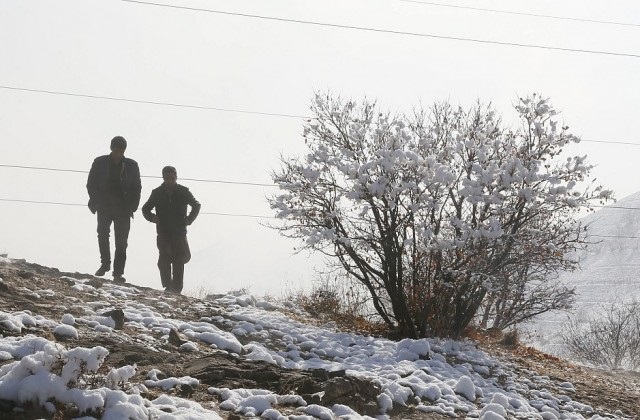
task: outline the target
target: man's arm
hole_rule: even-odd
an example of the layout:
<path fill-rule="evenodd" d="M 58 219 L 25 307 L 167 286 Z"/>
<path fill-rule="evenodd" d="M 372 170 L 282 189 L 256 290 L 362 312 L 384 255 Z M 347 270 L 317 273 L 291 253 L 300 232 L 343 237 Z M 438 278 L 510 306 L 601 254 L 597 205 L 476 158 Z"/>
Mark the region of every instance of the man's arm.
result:
<path fill-rule="evenodd" d="M 142 213 L 144 218 L 150 222 L 155 223 L 159 222 L 158 221 L 158 216 L 151 211 L 155 208 L 155 199 L 154 192 L 152 192 L 149 198 L 146 203 L 142 206 Z"/>
<path fill-rule="evenodd" d="M 201 208 L 201 204 L 196 200 L 192 193 L 188 190 L 187 191 L 187 203 L 191 206 L 191 210 L 189 214 L 186 219 L 186 224 L 190 226 L 197 217 Z"/>
<path fill-rule="evenodd" d="M 86 186 L 89 198 L 88 206 L 91 212 L 95 214 L 97 210 L 98 205 L 97 198 L 98 192 L 97 167 L 97 163 L 94 159 L 88 177 Z"/>
<path fill-rule="evenodd" d="M 132 188 L 131 195 L 131 209 L 134 213 L 138 208 L 140 202 L 141 194 L 141 178 L 138 163 L 132 160 L 131 165 Z"/>

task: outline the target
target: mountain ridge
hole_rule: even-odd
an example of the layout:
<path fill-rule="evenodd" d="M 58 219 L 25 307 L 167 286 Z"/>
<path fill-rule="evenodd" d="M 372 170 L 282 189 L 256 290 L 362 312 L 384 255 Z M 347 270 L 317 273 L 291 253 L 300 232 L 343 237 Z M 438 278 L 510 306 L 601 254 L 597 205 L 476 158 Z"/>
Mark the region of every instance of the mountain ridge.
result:
<path fill-rule="evenodd" d="M 563 323 L 567 321 L 569 316 L 579 318 L 587 317 L 597 307 L 608 302 L 640 299 L 640 224 L 640 191 L 618 200 L 618 201 L 580 219 L 586 227 L 588 245 L 586 249 L 577 253 L 572 257 L 578 259 L 580 266 L 576 271 L 559 273 L 558 277 L 561 282 L 570 287 L 575 287 L 576 293 L 575 305 L 571 312 L 554 312 L 545 314 L 531 322 L 526 328 L 531 335 L 529 342 L 541 350 L 557 355 L 567 357 L 560 335 Z"/>

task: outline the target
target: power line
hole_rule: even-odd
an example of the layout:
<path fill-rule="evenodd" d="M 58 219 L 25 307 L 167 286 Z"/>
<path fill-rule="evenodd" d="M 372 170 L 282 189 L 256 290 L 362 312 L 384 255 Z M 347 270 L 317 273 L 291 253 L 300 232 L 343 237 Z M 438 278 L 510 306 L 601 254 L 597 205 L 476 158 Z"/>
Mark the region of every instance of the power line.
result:
<path fill-rule="evenodd" d="M 593 207 L 604 208 L 620 209 L 629 210 L 640 210 L 640 208 L 636 207 L 629 207 L 610 205 L 592 205 Z"/>
<path fill-rule="evenodd" d="M 31 204 L 59 205 L 63 206 L 86 207 L 86 204 L 73 203 L 57 202 L 48 201 L 30 200 L 16 199 L 0 198 L 0 202 L 13 202 Z M 200 214 L 233 217 L 244 217 L 265 219 L 266 218 L 273 218 L 276 216 L 266 216 L 247 214 L 224 213 L 218 212 L 200 212 Z M 587 237 L 595 237 L 621 239 L 640 239 L 640 236 L 627 236 L 587 234 Z M 608 207 L 633 210 L 640 210 L 640 208 L 617 207 L 613 206 L 606 206 Z"/>
<path fill-rule="evenodd" d="M 7 202 L 16 202 L 20 203 L 37 204 L 48 204 L 52 205 L 73 206 L 80 206 L 85 207 L 86 205 L 87 204 L 71 203 L 56 202 L 48 201 L 24 200 L 20 199 L 14 199 L 0 198 L 0 201 Z"/>
<path fill-rule="evenodd" d="M 215 183 L 250 186 L 257 186 L 276 187 L 276 185 L 272 184 L 248 182 L 206 179 L 190 178 L 181 177 L 180 180 L 199 182 Z M 90 171 L 57 168 L 41 167 L 17 165 L 0 164 L 0 167 L 33 170 L 38 170 L 60 172 L 82 173 L 86 175 Z M 142 178 L 162 178 L 161 176 L 141 175 Z"/>
<path fill-rule="evenodd" d="M 581 139 L 581 142 L 592 142 L 597 143 L 614 144 L 629 145 L 636 146 L 640 146 L 640 143 L 631 142 L 619 141 L 609 141 L 599 140 Z"/>
<path fill-rule="evenodd" d="M 559 51 L 607 55 L 636 58 L 640 58 L 640 54 L 620 53 L 608 51 L 579 49 L 510 42 L 485 40 L 480 39 L 448 36 L 432 34 L 403 31 L 348 25 L 278 17 L 226 11 L 165 4 L 135 0 L 119 0 L 123 2 L 133 3 L 143 5 L 169 8 L 186 10 L 198 12 L 204 12 L 223 15 L 275 21 L 326 27 L 357 30 L 363 31 L 428 38 L 497 45 L 517 47 L 542 49 Z"/>
<path fill-rule="evenodd" d="M 58 205 L 65 206 L 86 207 L 87 204 L 46 201 L 32 200 L 16 199 L 0 198 L 0 202 L 12 202 L 32 204 L 37 204 Z M 274 216 L 266 216 L 247 214 L 224 213 L 220 212 L 200 212 L 200 214 L 236 217 L 265 218 L 274 218 Z M 587 236 L 594 237 L 612 238 L 635 239 L 640 239 L 640 236 L 627 236 L 603 235 L 587 234 Z M 640 208 L 633 207 L 613 206 L 604 206 L 594 205 L 594 207 L 602 207 L 618 209 L 633 210 L 640 210 Z"/>
<path fill-rule="evenodd" d="M 202 212 L 199 214 L 214 215 L 222 216 L 239 217 L 260 218 L 262 219 L 267 218 L 273 218 L 276 216 L 265 216 L 246 214 L 233 214 L 229 213 L 209 212 Z"/>
<path fill-rule="evenodd" d="M 58 205 L 63 206 L 86 207 L 87 204 L 58 202 L 48 201 L 30 200 L 16 199 L 0 198 L 0 202 L 11 202 L 32 204 Z M 262 218 L 260 219 L 269 218 L 274 218 L 274 216 L 266 216 L 247 214 L 221 213 L 222 212 L 201 212 L 198 214 L 211 215 L 226 216 L 235 217 L 239 217 Z"/>
<path fill-rule="evenodd" d="M 613 25 L 639 27 L 640 24 L 590 19 L 578 18 L 563 16 L 539 14 L 532 13 L 493 9 L 475 7 L 469 6 L 455 5 L 440 3 L 418 0 L 399 0 L 404 2 L 421 4 L 435 6 L 470 10 L 494 13 L 516 15 L 552 19 L 573 21 L 582 22 Z"/>
<path fill-rule="evenodd" d="M 171 106 L 202 109 L 202 107 L 186 104 L 181 105 L 165 103 L 154 101 L 149 101 L 133 99 L 124 99 L 94 95 L 73 93 L 58 91 L 43 90 L 10 86 L 0 85 L 0 89 L 5 89 L 38 93 L 71 96 L 94 99 L 119 100 L 136 103 L 160 105 L 167 105 Z M 263 112 L 241 111 L 236 111 L 245 113 L 272 116 L 287 117 L 305 119 L 315 119 L 315 117 Z M 640 146 L 640 142 L 616 141 L 585 139 L 581 139 L 580 142 L 589 142 L 609 144 L 615 144 L 636 146 Z M 205 182 L 215 182 L 228 183 L 225 181 L 212 181 L 193 179 L 188 179 L 189 180 Z M 245 183 L 242 184 L 265 186 L 271 186 L 267 184 Z M 237 112 L 233 110 L 226 110 L 232 112 Z M 61 170 L 71 172 L 71 170 Z M 209 108 L 212 109 L 219 109 L 217 108 Z M 181 178 L 186 180 L 187 178 Z"/>
<path fill-rule="evenodd" d="M 88 174 L 90 171 L 58 168 L 42 167 L 18 165 L 0 164 L 0 167 L 9 168 L 13 168 L 31 170 L 38 170 L 60 172 Z M 180 177 L 181 180 L 185 180 L 198 182 L 219 183 L 237 185 L 259 186 L 274 187 L 279 187 L 275 184 L 258 183 L 237 181 L 215 180 L 209 179 L 187 178 Z M 629 209 L 630 210 L 640 210 L 640 208 L 625 207 L 610 205 L 593 205 L 593 207 L 604 208 Z M 163 177 L 159 176 L 141 175 L 142 178 L 151 178 L 160 179 Z"/>
<path fill-rule="evenodd" d="M 85 94 L 46 90 L 17 87 L 14 86 L 0 85 L 1 90 L 2 89 L 31 92 L 65 96 L 116 101 L 145 104 L 146 104 L 184 108 L 191 108 L 195 109 L 248 114 L 303 119 L 308 117 L 298 115 L 244 110 L 218 107 L 204 106 L 156 101 L 134 99 Z"/>
<path fill-rule="evenodd" d="M 606 235 L 593 235 L 587 234 L 587 237 L 597 237 L 606 238 L 625 239 L 640 239 L 640 236 L 626 236 Z"/>

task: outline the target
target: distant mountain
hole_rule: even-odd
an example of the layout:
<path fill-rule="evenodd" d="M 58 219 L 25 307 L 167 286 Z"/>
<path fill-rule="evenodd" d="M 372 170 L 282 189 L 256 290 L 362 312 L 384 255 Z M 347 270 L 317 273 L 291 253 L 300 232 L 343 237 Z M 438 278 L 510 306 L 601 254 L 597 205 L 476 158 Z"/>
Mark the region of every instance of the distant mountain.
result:
<path fill-rule="evenodd" d="M 633 298 L 640 298 L 640 192 L 636 192 L 581 219 L 587 227 L 588 239 L 591 243 L 586 250 L 579 253 L 580 269 L 574 272 L 562 272 L 559 278 L 568 285 L 576 287 L 576 303 L 574 311 L 576 317 L 588 313 L 603 303 L 619 299 L 629 300 Z M 533 345 L 550 353 L 562 354 L 558 332 L 562 325 L 567 319 L 567 313 L 554 313 L 545 315 L 529 327 L 534 330 L 531 339 Z"/>

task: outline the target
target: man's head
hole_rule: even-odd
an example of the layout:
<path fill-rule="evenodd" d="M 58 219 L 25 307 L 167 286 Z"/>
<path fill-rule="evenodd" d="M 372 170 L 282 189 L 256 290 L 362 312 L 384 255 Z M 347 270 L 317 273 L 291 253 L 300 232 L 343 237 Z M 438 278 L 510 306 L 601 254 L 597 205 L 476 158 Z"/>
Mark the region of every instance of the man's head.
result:
<path fill-rule="evenodd" d="M 171 187 L 175 186 L 175 185 L 177 181 L 177 172 L 175 167 L 171 166 L 165 166 L 162 170 L 162 175 L 164 182 L 165 186 Z"/>
<path fill-rule="evenodd" d="M 123 136 L 115 136 L 111 141 L 111 154 L 114 159 L 117 162 L 121 161 L 124 157 L 125 149 L 126 151 L 127 143 Z"/>

